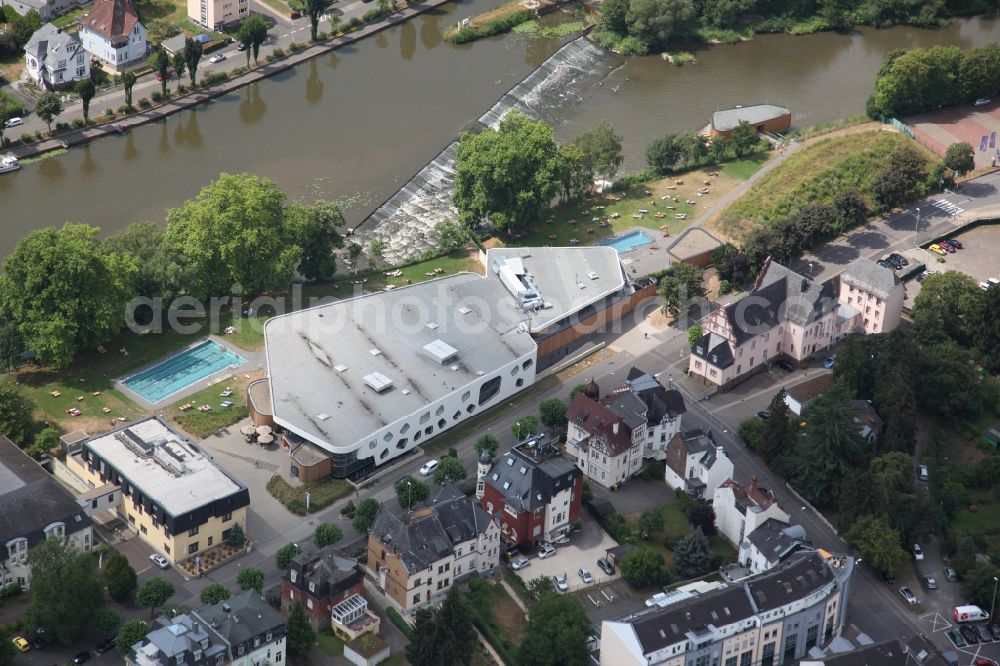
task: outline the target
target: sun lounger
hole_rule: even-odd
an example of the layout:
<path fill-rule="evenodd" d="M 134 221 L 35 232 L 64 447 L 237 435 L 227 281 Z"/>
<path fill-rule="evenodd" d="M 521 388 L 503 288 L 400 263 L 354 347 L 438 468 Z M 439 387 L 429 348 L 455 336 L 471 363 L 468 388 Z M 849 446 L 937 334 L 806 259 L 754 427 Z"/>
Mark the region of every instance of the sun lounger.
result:
<path fill-rule="evenodd" d="M 59 397 L 61 396 L 61 392 L 57 390 L 54 390 L 50 392 L 50 395 L 53 397 Z"/>
<path fill-rule="evenodd" d="M 85 397 L 83 396 L 77 396 L 76 399 L 78 401 L 83 401 Z"/>
<path fill-rule="evenodd" d="M 101 393 L 101 391 L 94 391 L 93 393 L 92 391 L 92 396 L 99 396 Z"/>
<path fill-rule="evenodd" d="M 105 407 L 101 409 L 101 411 L 103 414 L 107 414 L 111 413 L 112 409 L 108 407 Z"/>
<path fill-rule="evenodd" d="M 233 406 L 234 402 L 227 400 L 220 402 L 221 407 L 225 408 L 229 408 Z"/>
<path fill-rule="evenodd" d="M 232 391 L 228 389 L 220 393 L 221 397 L 229 397 L 232 395 Z"/>

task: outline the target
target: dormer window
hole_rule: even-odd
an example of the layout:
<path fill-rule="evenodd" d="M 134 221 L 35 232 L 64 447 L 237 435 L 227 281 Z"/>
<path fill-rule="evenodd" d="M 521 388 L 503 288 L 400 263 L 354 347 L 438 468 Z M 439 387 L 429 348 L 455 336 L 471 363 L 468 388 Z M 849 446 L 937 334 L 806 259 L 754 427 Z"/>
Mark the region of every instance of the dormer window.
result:
<path fill-rule="evenodd" d="M 289 577 L 290 575 L 290 581 L 293 583 L 297 582 L 298 573 L 296 570 L 292 569 L 290 572 Z"/>

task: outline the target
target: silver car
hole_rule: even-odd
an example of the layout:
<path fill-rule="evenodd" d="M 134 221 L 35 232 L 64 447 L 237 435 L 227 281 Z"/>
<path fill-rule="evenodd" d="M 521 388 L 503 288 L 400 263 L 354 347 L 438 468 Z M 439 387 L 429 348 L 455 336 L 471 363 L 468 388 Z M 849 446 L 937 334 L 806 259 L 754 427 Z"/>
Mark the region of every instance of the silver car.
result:
<path fill-rule="evenodd" d="M 578 572 L 579 576 L 585 584 L 592 584 L 594 580 L 591 574 L 588 569 L 584 568 L 580 568 Z"/>
<path fill-rule="evenodd" d="M 904 600 L 908 605 L 917 605 L 918 601 L 917 597 L 913 594 L 907 586 L 900 586 L 898 589 L 899 593 Z"/>
<path fill-rule="evenodd" d="M 530 561 L 526 556 L 520 555 L 511 560 L 511 568 L 516 571 L 524 568 L 530 565 Z"/>
<path fill-rule="evenodd" d="M 553 575 L 553 580 L 554 584 L 558 591 L 563 592 L 567 592 L 569 588 L 567 578 L 565 573 L 559 574 L 558 573 Z"/>

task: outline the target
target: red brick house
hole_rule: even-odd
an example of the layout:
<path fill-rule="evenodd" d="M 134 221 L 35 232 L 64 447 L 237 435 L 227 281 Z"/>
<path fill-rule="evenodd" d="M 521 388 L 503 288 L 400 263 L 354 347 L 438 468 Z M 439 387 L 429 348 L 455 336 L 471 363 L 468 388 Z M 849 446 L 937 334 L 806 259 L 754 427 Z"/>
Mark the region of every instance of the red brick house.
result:
<path fill-rule="evenodd" d="M 485 511 L 500 520 L 501 538 L 509 544 L 516 545 L 532 542 L 553 540 L 569 532 L 572 523 L 580 519 L 582 503 L 583 473 L 559 449 L 543 437 L 536 437 L 515 446 L 502 457 L 488 466 L 481 462 L 479 473 L 483 481 L 480 502 Z"/>
<path fill-rule="evenodd" d="M 363 571 L 355 560 L 342 557 L 336 554 L 332 545 L 316 551 L 309 551 L 301 553 L 293 559 L 287 572 L 282 578 L 281 591 L 281 610 L 287 615 L 296 603 L 301 603 L 314 629 L 318 630 L 331 625 L 332 608 L 354 594 L 363 594 Z"/>

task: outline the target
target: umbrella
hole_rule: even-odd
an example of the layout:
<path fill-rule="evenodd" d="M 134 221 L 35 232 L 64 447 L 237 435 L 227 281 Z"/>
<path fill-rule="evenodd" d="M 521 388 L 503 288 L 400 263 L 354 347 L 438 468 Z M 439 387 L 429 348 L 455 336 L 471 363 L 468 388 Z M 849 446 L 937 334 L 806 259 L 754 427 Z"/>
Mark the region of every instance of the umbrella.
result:
<path fill-rule="evenodd" d="M 248 436 L 255 434 L 256 430 L 252 424 L 244 425 L 240 430 L 241 434 Z"/>
<path fill-rule="evenodd" d="M 264 434 L 258 437 L 258 443 L 262 445 L 266 445 L 274 442 L 274 436 L 271 434 Z"/>
<path fill-rule="evenodd" d="M 256 431 L 258 435 L 266 435 L 272 433 L 272 427 L 265 425 L 256 427 Z"/>

